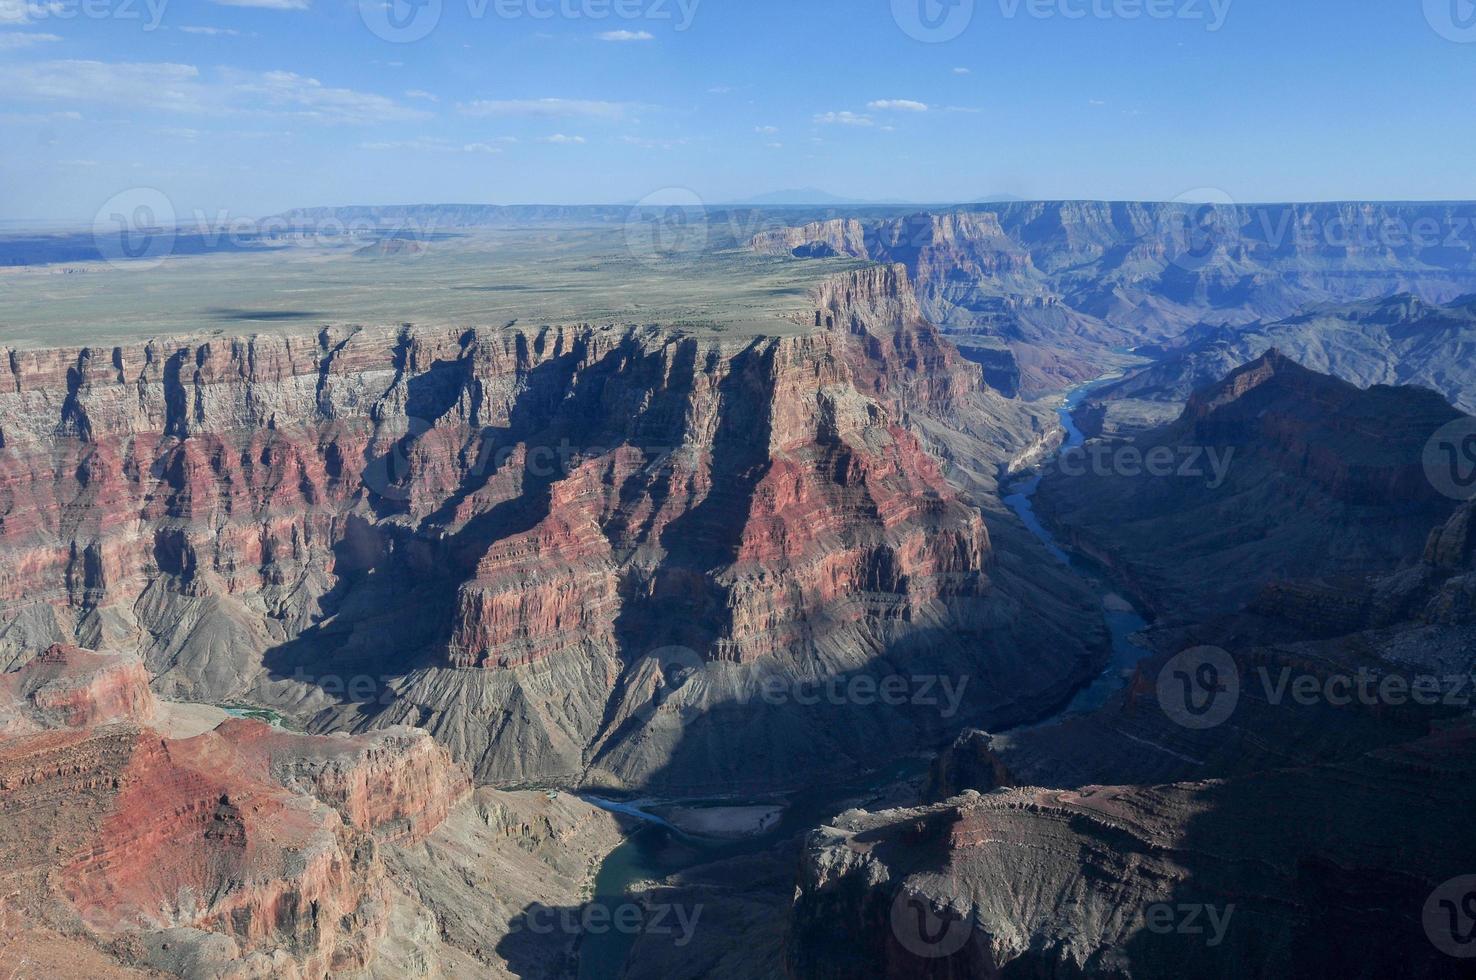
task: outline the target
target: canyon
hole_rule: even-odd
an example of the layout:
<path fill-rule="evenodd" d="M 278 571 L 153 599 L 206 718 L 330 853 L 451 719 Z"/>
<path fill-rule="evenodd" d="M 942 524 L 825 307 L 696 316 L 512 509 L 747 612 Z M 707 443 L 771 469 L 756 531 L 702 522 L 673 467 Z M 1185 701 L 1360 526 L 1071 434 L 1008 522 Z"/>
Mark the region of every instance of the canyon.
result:
<path fill-rule="evenodd" d="M 434 314 L 411 324 L 355 321 L 5 348 L 0 380 L 0 970 L 103 976 L 844 977 L 1462 975 L 1421 918 L 1428 896 L 1476 867 L 1466 820 L 1475 744 L 1468 705 L 1328 695 L 1366 677 L 1375 691 L 1472 674 L 1473 506 L 1432 483 L 1424 456 L 1433 433 L 1466 423 L 1464 295 L 1476 290 L 1467 250 L 1355 249 L 1264 233 L 1279 209 L 1032 202 L 915 213 L 878 207 L 835 219 L 794 208 L 711 214 L 711 266 L 678 255 L 671 291 L 643 300 L 644 316 L 547 318 L 548 296 L 501 320 Z M 385 278 L 458 273 L 485 254 L 452 235 L 499 223 L 613 224 L 623 211 L 451 208 L 300 212 L 401 224 L 439 217 L 448 238 L 340 257 Z M 1464 205 L 1295 205 L 1293 225 L 1460 219 Z M 663 822 L 675 802 L 688 817 L 714 805 L 760 808 L 772 818 L 748 834 L 709 839 Z M 1207 725 L 1180 686 L 1234 677 L 1232 711 Z M 546 258 L 543 274 L 562 283 L 599 265 L 584 251 Z M 590 929 L 593 913 L 636 921 L 628 932 Z M 717 303 L 734 269 L 759 275 Z"/>

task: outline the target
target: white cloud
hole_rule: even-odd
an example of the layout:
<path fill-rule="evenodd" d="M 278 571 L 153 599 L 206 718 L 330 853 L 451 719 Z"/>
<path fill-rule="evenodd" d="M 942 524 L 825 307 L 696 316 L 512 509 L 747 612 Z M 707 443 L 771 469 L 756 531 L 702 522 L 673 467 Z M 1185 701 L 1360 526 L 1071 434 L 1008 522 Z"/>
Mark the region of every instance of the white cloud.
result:
<path fill-rule="evenodd" d="M 374 123 L 425 118 L 428 113 L 408 108 L 382 95 L 326 86 L 316 79 L 285 71 L 257 72 L 223 69 L 207 81 L 193 65 L 170 63 L 119 63 L 82 60 L 63 60 L 0 66 L 0 88 L 10 100 L 54 101 L 115 106 L 142 110 L 223 115 L 273 115 L 331 123 Z"/>
<path fill-rule="evenodd" d="M 780 142 L 770 142 L 765 144 L 766 148 L 777 149 L 782 149 L 784 144 Z"/>
<path fill-rule="evenodd" d="M 478 100 L 457 105 L 462 114 L 474 116 L 528 116 L 548 118 L 571 118 L 620 119 L 634 106 L 628 103 L 587 100 L 570 100 L 558 98 L 515 100 Z"/>
<path fill-rule="evenodd" d="M 433 102 L 439 102 L 439 98 L 434 94 L 423 90 L 415 89 L 404 91 L 405 98 L 418 99 Z"/>
<path fill-rule="evenodd" d="M 5 31 L 0 33 L 0 50 L 15 50 L 41 43 L 49 43 L 63 40 L 60 36 L 54 34 Z"/>
<path fill-rule="evenodd" d="M 600 40 L 608 42 L 642 42 L 655 40 L 654 35 L 646 31 L 613 30 L 598 34 Z"/>
<path fill-rule="evenodd" d="M 587 142 L 585 138 L 581 136 L 572 136 L 559 133 L 544 137 L 540 137 L 536 142 L 548 144 L 565 145 L 583 144 Z"/>
<path fill-rule="evenodd" d="M 771 125 L 761 126 L 755 127 L 755 132 L 762 135 L 773 135 L 780 132 L 779 128 Z"/>
<path fill-rule="evenodd" d="M 248 76 L 233 72 L 232 95 L 246 95 L 274 109 L 288 112 L 293 115 L 327 122 L 370 123 L 424 118 L 428 113 L 407 108 L 384 96 L 349 89 L 324 86 L 319 80 L 287 71 L 272 71 Z"/>
<path fill-rule="evenodd" d="M 889 111 L 928 112 L 929 106 L 925 103 L 904 99 L 875 100 L 868 104 L 868 108 L 875 111 Z"/>
<path fill-rule="evenodd" d="M 868 127 L 874 124 L 871 117 L 863 114 L 858 114 L 848 111 L 832 112 L 814 115 L 814 123 L 828 125 L 841 125 L 861 127 Z"/>
<path fill-rule="evenodd" d="M 967 75 L 971 74 L 971 69 L 964 67 L 957 67 L 952 70 L 954 75 Z"/>
<path fill-rule="evenodd" d="M 493 154 L 502 152 L 500 148 L 485 142 L 459 143 L 436 137 L 421 137 L 407 140 L 367 141 L 358 144 L 359 149 L 373 151 L 410 151 L 420 153 L 432 152 L 441 153 L 484 153 Z"/>
<path fill-rule="evenodd" d="M 735 89 L 731 86 L 721 85 L 712 87 L 707 90 L 709 94 L 722 95 L 734 93 Z"/>
<path fill-rule="evenodd" d="M 1107 105 L 1104 100 L 1096 99 L 1089 99 L 1088 102 L 1089 105 L 1098 107 Z"/>
<path fill-rule="evenodd" d="M 179 28 L 183 33 L 207 36 L 239 36 L 241 32 L 235 29 L 201 26 L 183 26 Z"/>

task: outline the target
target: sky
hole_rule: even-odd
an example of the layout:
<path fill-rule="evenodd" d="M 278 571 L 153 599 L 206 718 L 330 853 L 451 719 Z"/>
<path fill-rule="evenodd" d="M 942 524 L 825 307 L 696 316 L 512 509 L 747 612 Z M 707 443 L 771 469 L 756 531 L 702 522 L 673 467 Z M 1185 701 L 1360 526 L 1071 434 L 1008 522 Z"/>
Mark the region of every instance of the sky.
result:
<path fill-rule="evenodd" d="M 0 0 L 0 221 L 89 220 L 115 195 L 157 190 L 182 214 L 265 215 L 296 206 L 411 203 L 616 203 L 673 197 L 720 204 L 791 188 L 816 188 L 847 199 L 935 203 L 992 197 L 1255 201 L 1476 198 L 1476 4 L 1471 0 L 196 0 Z"/>

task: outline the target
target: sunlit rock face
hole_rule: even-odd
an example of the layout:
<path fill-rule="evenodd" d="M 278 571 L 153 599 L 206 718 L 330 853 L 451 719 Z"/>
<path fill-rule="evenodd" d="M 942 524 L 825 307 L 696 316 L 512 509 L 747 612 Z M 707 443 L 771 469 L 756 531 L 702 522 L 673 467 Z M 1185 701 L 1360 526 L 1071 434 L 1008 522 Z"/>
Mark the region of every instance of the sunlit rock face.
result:
<path fill-rule="evenodd" d="M 56 641 L 137 654 L 160 694 L 195 700 L 265 702 L 316 730 L 423 726 L 486 780 L 763 785 L 782 773 L 855 767 L 869 738 L 918 747 L 940 743 L 962 720 L 910 701 L 887 713 L 845 702 L 816 709 L 761 696 L 766 677 L 783 686 L 837 677 L 945 676 L 968 690 L 954 710 L 992 722 L 1024 719 L 1058 701 L 1100 660 L 1104 632 L 1089 600 L 1068 584 L 1027 605 L 1020 571 L 1001 573 L 983 516 L 958 488 L 989 486 L 997 469 L 1045 437 L 1044 413 L 998 396 L 921 315 L 903 269 L 884 265 L 835 279 L 815 291 L 814 310 L 767 337 L 589 325 L 497 330 L 327 328 L 318 334 L 9 353 L 0 406 L 0 533 L 13 560 L 0 570 L 0 657 L 12 667 Z M 797 771 L 784 746 L 813 747 Z M 947 480 L 938 454 L 967 479 Z"/>

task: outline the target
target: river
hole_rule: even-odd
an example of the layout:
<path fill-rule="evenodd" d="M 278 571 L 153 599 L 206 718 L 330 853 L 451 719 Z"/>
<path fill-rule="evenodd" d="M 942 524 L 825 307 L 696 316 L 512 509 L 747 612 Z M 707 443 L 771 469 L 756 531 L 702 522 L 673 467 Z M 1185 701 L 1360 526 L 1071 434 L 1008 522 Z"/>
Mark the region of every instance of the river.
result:
<path fill-rule="evenodd" d="M 643 811 L 640 805 L 585 797 L 590 803 L 647 821 L 605 858 L 597 875 L 592 903 L 612 910 L 629 900 L 625 891 L 636 882 L 661 879 L 699 864 L 761 852 L 792 836 L 818 826 L 879 789 L 926 772 L 930 757 L 905 758 L 852 781 L 781 796 L 789 803 L 776 826 L 761 835 L 739 840 L 718 840 L 694 837 Z M 1043 725 L 1097 708 L 1122 687 L 1126 673 L 1149 652 L 1132 643 L 1132 635 L 1145 627 L 1145 620 L 1114 590 L 1100 571 L 1083 562 L 1074 562 L 1036 515 L 1032 502 L 1043 477 L 1038 473 L 1011 486 L 1004 501 L 1056 559 L 1099 588 L 1112 643 L 1112 655 L 1105 671 L 1076 695 L 1064 709 L 1034 724 Z M 580 980 L 617 980 L 636 936 L 612 929 L 584 935 L 580 947 Z M 1081 447 L 1086 440 L 1072 415 L 1092 389 L 1113 380 L 1110 376 L 1071 390 L 1058 413 L 1066 434 L 1061 453 Z M 755 801 L 706 801 L 726 806 Z M 702 802 L 683 801 L 688 807 Z"/>

